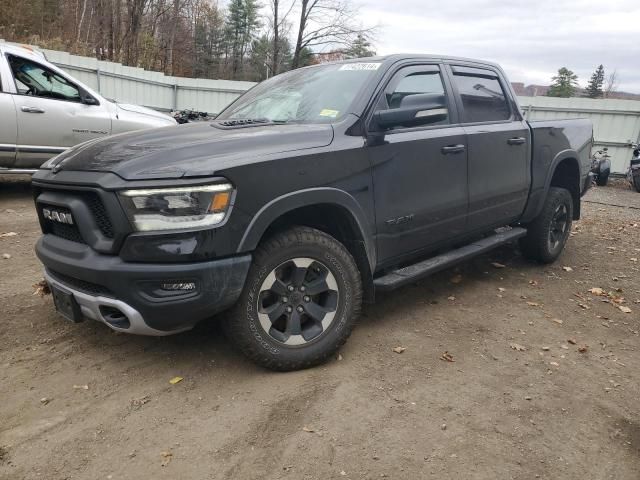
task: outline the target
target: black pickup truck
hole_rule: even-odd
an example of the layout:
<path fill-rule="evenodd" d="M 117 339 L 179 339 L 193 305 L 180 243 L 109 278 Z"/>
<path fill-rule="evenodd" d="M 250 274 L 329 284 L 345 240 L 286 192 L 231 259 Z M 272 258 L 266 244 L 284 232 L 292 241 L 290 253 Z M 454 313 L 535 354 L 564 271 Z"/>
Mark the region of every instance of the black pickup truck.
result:
<path fill-rule="evenodd" d="M 388 291 L 517 239 L 523 255 L 537 262 L 554 262 L 568 239 L 572 221 L 580 217 L 581 195 L 590 187 L 591 122 L 579 119 L 528 123 L 524 120 L 509 82 L 498 65 L 480 61 L 436 56 L 396 55 L 318 65 L 279 75 L 252 88 L 210 122 L 124 134 L 79 145 L 47 162 L 33 177 L 35 201 L 43 234 L 35 246 L 59 312 L 73 321 L 91 317 L 119 331 L 160 336 L 187 330 L 199 321 L 230 308 L 221 318 L 230 341 L 257 363 L 276 370 L 292 370 L 319 364 L 337 351 L 351 333 L 363 301 L 373 301 L 377 291 Z"/>

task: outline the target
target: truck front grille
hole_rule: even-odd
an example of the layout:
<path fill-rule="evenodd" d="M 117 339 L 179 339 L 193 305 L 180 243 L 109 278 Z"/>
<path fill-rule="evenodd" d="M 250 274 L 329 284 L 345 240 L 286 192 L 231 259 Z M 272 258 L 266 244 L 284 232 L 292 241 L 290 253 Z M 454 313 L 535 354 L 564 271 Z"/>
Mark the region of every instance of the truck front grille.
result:
<path fill-rule="evenodd" d="M 77 290 L 90 295 L 97 296 L 114 297 L 113 293 L 110 290 L 103 286 L 65 275 L 61 273 L 51 270 L 47 270 L 51 277 L 70 288 Z"/>
<path fill-rule="evenodd" d="M 70 225 L 47 221 L 49 231 L 47 232 L 64 239 L 78 243 L 86 243 L 82 237 L 76 225 Z"/>
<path fill-rule="evenodd" d="M 98 227 L 104 236 L 111 239 L 114 237 L 114 231 L 112 223 L 101 200 L 96 193 L 90 192 L 86 192 L 84 195 Z"/>

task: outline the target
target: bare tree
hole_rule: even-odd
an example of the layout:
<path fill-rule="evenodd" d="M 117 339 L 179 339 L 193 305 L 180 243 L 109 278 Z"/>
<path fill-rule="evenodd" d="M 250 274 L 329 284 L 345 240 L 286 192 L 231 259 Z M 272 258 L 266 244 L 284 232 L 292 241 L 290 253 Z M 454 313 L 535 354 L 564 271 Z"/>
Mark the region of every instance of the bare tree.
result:
<path fill-rule="evenodd" d="M 283 36 L 287 34 L 288 30 L 288 24 L 287 19 L 296 4 L 296 0 L 290 0 L 288 7 L 283 8 L 283 0 L 271 0 L 270 5 L 272 13 L 271 21 L 269 26 L 272 31 L 271 39 L 270 66 L 270 71 L 271 75 L 276 75 L 280 69 L 280 65 Z"/>
<path fill-rule="evenodd" d="M 376 27 L 362 27 L 357 20 L 354 9 L 349 0 L 300 0 L 300 18 L 298 32 L 292 64 L 294 69 L 299 67 L 301 54 L 304 49 L 329 45 L 341 47 L 346 47 L 352 44 L 354 40 L 359 35 L 367 39 L 371 38 L 375 33 Z"/>
<path fill-rule="evenodd" d="M 616 69 L 610 74 L 609 74 L 606 80 L 604 90 L 604 98 L 609 98 L 616 93 L 619 85 L 619 77 Z"/>

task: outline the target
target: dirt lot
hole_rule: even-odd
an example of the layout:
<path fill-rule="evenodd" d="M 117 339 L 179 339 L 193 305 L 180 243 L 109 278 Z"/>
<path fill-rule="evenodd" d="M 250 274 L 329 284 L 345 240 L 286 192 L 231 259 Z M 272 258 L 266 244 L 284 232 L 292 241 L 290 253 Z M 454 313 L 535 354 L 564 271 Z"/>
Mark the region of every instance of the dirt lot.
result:
<path fill-rule="evenodd" d="M 231 350 L 214 320 L 193 331 L 169 338 L 143 338 L 115 333 L 91 320 L 74 326 L 54 314 L 50 297 L 33 296 L 33 284 L 43 277 L 32 249 L 38 230 L 27 185 L 0 185 L 0 233 L 17 232 L 16 236 L 0 237 L 0 253 L 12 256 L 0 261 L 0 478 L 5 479 L 220 479 L 439 478 L 492 479 L 640 479 L 640 196 L 617 185 L 590 192 L 565 254 L 552 267 L 527 264 L 511 246 L 384 297 L 364 309 L 363 319 L 339 357 L 318 369 L 279 375 L 259 369 Z M 177 375 L 185 379 L 173 386 L 168 381 Z M 401 355 L 391 350 L 398 345 L 407 348 Z M 454 362 L 441 358 L 446 350 Z"/>

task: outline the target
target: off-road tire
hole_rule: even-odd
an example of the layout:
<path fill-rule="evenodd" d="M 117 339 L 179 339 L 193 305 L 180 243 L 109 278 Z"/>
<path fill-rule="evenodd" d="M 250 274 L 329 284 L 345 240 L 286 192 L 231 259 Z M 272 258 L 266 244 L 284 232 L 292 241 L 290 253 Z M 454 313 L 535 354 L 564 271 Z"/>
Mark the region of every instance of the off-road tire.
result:
<path fill-rule="evenodd" d="M 324 362 L 335 353 L 346 342 L 359 316 L 362 300 L 362 286 L 361 277 L 355 261 L 344 245 L 328 234 L 309 227 L 292 227 L 265 240 L 255 250 L 243 291 L 236 305 L 230 312 L 229 318 L 223 319 L 223 327 L 228 339 L 243 353 L 254 362 L 266 368 L 278 371 L 288 371 L 308 368 Z M 333 276 L 337 287 L 337 304 L 332 322 L 319 336 L 304 344 L 291 346 L 278 341 L 264 329 L 258 317 L 258 304 L 264 283 L 269 275 L 282 265 L 300 258 L 312 259 L 321 262 Z"/>
<path fill-rule="evenodd" d="M 636 192 L 640 193 L 640 175 L 636 175 L 632 177 L 632 186 Z"/>
<path fill-rule="evenodd" d="M 573 200 L 569 191 L 563 188 L 555 187 L 550 187 L 548 194 L 541 212 L 527 227 L 527 235 L 520 240 L 520 248 L 524 256 L 531 260 L 546 264 L 554 262 L 559 256 L 563 250 L 570 233 L 573 216 Z M 563 207 L 566 211 L 566 228 L 560 237 L 559 242 L 554 248 L 552 245 L 550 233 L 554 224 L 554 219 L 558 212 Z"/>
<path fill-rule="evenodd" d="M 609 176 L 609 172 L 605 173 L 607 174 L 599 174 L 596 178 L 596 184 L 599 186 L 606 186 L 608 182 Z"/>

